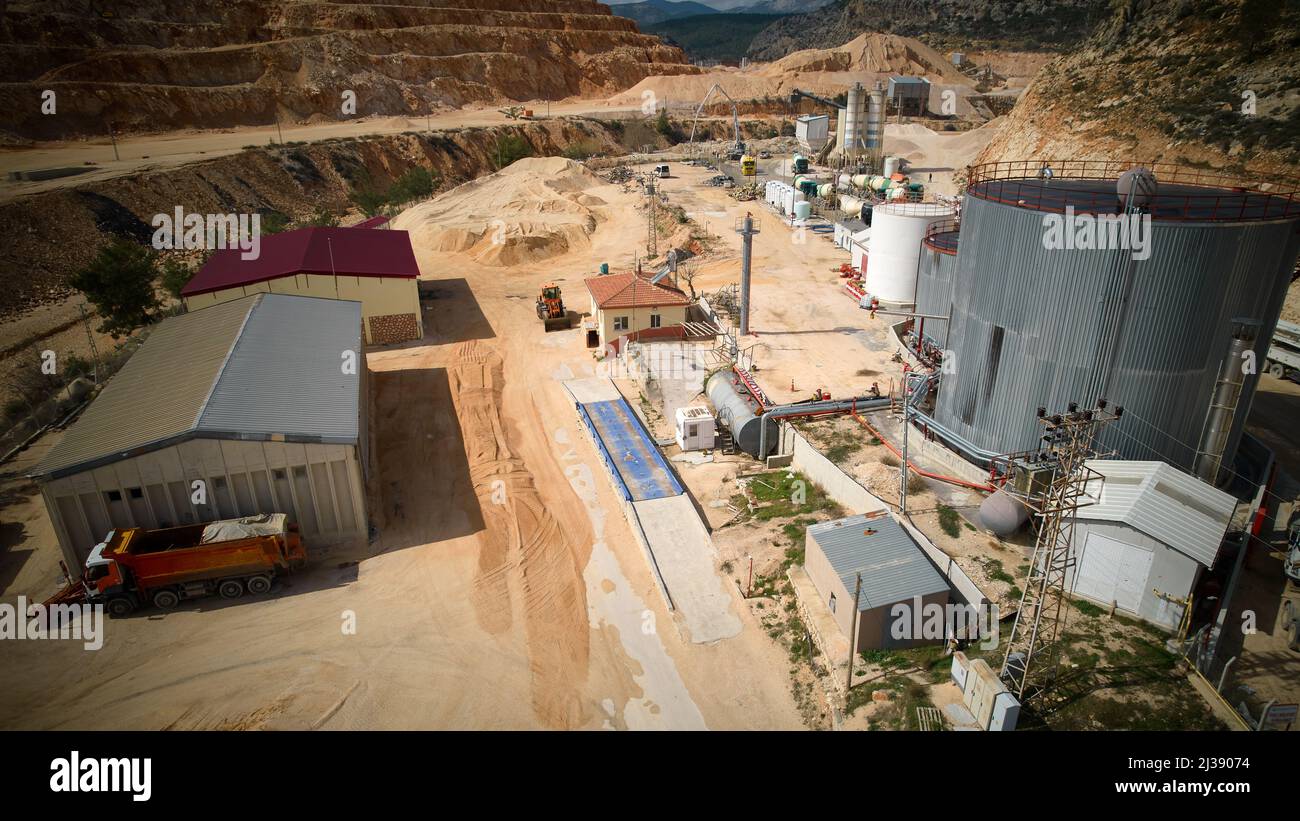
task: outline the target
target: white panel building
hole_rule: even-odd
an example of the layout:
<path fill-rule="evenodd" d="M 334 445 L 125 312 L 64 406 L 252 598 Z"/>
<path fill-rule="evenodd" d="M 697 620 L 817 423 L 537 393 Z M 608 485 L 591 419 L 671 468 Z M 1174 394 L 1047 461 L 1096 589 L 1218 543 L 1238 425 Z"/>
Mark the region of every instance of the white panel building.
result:
<path fill-rule="evenodd" d="M 1202 570 L 1213 567 L 1236 505 L 1236 498 L 1162 462 L 1095 460 L 1087 464 L 1106 478 L 1089 483 L 1088 494 L 1095 503 L 1079 508 L 1075 534 L 1076 565 L 1065 582 L 1074 594 L 1108 607 L 1113 603 L 1117 610 L 1171 629 L 1178 627 L 1185 607 L 1174 599 L 1186 599 L 1196 585 Z"/>

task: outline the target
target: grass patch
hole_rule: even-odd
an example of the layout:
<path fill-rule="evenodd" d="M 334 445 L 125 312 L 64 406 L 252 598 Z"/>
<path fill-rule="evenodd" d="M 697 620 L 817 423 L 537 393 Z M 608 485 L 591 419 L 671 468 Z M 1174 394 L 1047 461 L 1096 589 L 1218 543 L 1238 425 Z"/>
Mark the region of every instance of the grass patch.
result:
<path fill-rule="evenodd" d="M 953 508 L 940 502 L 937 509 L 938 511 L 938 520 L 940 529 L 947 535 L 952 538 L 958 538 L 961 530 L 961 521 L 959 513 Z"/>
<path fill-rule="evenodd" d="M 842 514 L 842 508 L 825 494 L 824 490 L 798 473 L 777 471 L 749 477 L 748 490 L 754 501 L 750 506 L 750 511 L 754 518 L 764 521 L 781 518 L 793 518 L 823 512 L 830 513 L 833 518 Z"/>
<path fill-rule="evenodd" d="M 1102 607 L 1090 602 L 1079 599 L 1072 599 L 1071 602 L 1074 607 L 1085 616 L 1096 618 L 1105 614 L 1106 610 Z"/>

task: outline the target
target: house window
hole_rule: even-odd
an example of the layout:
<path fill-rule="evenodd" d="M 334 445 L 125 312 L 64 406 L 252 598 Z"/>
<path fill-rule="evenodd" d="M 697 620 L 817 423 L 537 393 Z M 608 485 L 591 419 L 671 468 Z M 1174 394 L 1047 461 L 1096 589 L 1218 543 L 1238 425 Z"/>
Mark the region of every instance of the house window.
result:
<path fill-rule="evenodd" d="M 829 598 L 829 608 L 832 613 L 836 613 L 836 597 L 834 593 L 832 593 Z"/>
<path fill-rule="evenodd" d="M 118 490 L 110 490 L 105 493 L 108 502 L 118 502 L 122 501 L 122 493 Z"/>
<path fill-rule="evenodd" d="M 626 331 L 629 327 L 629 320 L 628 316 L 616 316 L 614 319 L 614 331 Z"/>
<path fill-rule="evenodd" d="M 650 328 L 660 328 L 662 324 L 662 317 L 657 314 L 652 314 L 650 318 Z"/>
<path fill-rule="evenodd" d="M 142 489 L 138 487 L 128 488 L 129 497 L 133 499 L 143 499 L 143 494 Z"/>

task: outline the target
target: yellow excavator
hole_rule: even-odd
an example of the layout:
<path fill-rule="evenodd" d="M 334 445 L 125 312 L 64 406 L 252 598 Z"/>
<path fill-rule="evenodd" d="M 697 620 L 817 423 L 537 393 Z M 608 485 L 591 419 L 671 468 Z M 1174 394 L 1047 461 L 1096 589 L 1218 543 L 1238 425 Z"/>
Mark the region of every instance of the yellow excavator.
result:
<path fill-rule="evenodd" d="M 569 317 L 563 301 L 560 287 L 552 282 L 542 286 L 541 291 L 536 303 L 536 311 L 539 318 L 543 320 L 546 332 L 569 329 L 570 325 Z"/>

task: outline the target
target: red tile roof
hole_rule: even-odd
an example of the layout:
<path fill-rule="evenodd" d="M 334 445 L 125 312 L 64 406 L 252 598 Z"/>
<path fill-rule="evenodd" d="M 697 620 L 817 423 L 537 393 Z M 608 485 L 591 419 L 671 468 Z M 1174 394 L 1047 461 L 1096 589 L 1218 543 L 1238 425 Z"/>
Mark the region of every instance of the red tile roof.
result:
<path fill-rule="evenodd" d="M 680 290 L 664 283 L 654 284 L 649 276 L 625 273 L 588 278 L 585 282 L 598 307 L 602 309 L 640 306 L 651 307 L 674 305 L 689 305 L 690 299 Z"/>
<path fill-rule="evenodd" d="M 419 272 L 407 231 L 394 230 L 358 230 L 354 228 L 305 228 L 272 235 L 263 235 L 260 239 L 260 252 L 257 259 L 243 260 L 239 248 L 215 250 L 199 271 L 182 290 L 184 297 L 256 283 L 300 273 L 376 277 L 417 278 Z"/>

